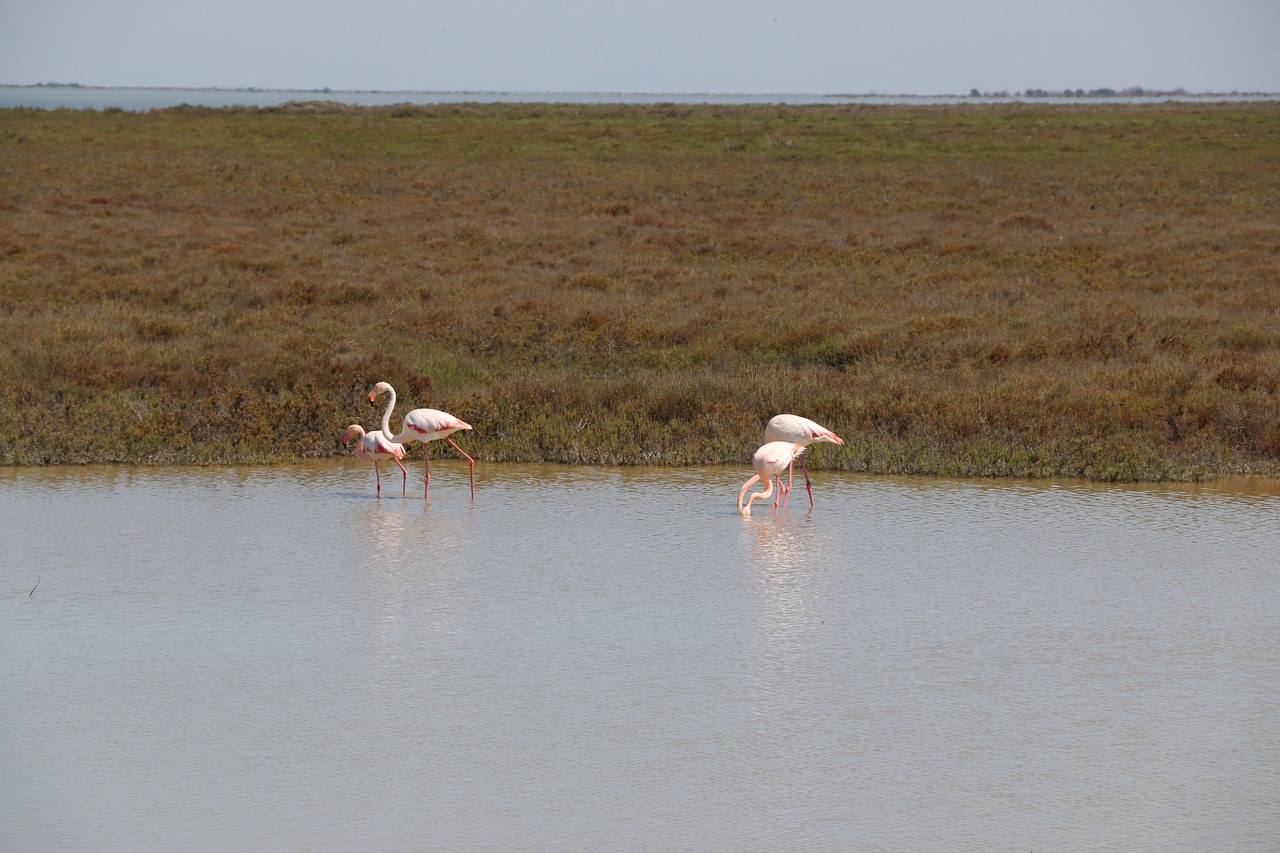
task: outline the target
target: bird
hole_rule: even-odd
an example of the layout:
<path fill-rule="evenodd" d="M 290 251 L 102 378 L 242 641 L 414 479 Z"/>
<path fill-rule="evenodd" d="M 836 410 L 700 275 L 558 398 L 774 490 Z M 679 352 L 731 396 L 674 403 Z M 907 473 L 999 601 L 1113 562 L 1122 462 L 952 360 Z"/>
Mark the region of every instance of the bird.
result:
<path fill-rule="evenodd" d="M 779 441 L 796 443 L 806 447 L 812 443 L 825 442 L 843 445 L 844 441 L 832 431 L 813 421 L 793 414 L 781 414 L 769 419 L 764 432 L 764 442 L 774 442 Z M 802 467 L 804 471 L 806 485 L 812 508 L 814 504 L 811 484 L 805 461 L 801 456 Z M 791 466 L 788 465 L 788 482 L 783 495 L 789 494 L 791 487 Z"/>
<path fill-rule="evenodd" d="M 424 499 L 428 498 L 430 474 L 428 441 L 443 439 L 468 461 L 470 470 L 471 501 L 475 501 L 474 472 L 474 459 L 462 450 L 450 436 L 456 431 L 472 429 L 470 425 L 449 413 L 429 408 L 413 409 L 404 416 L 401 432 L 391 437 L 391 442 L 402 443 L 422 442 L 424 449 L 425 470 L 424 475 Z M 396 404 L 396 392 L 388 382 L 378 382 L 368 396 L 372 405 L 383 392 L 389 394 L 389 401 L 382 415 L 382 431 L 390 436 L 390 416 Z"/>
<path fill-rule="evenodd" d="M 753 455 L 753 465 L 755 473 L 740 489 L 738 497 L 738 509 L 741 514 L 750 515 L 751 504 L 757 500 L 766 500 L 774 494 L 774 478 L 778 479 L 780 492 L 781 488 L 780 473 L 792 464 L 795 458 L 801 456 L 806 448 L 802 444 L 784 441 L 771 441 L 761 446 Z M 766 487 L 763 491 L 754 492 L 743 502 L 748 490 L 755 482 L 764 482 Z M 774 508 L 778 506 L 776 498 Z"/>
<path fill-rule="evenodd" d="M 342 439 L 345 447 L 353 437 L 358 440 L 355 450 L 356 458 L 363 462 L 373 461 L 377 478 L 377 494 L 380 498 L 381 485 L 380 480 L 379 459 L 393 459 L 402 471 L 402 496 L 407 494 L 407 470 L 401 461 L 406 452 L 402 444 L 388 441 L 385 433 L 381 429 L 367 433 L 361 425 L 353 424 L 347 427 Z"/>

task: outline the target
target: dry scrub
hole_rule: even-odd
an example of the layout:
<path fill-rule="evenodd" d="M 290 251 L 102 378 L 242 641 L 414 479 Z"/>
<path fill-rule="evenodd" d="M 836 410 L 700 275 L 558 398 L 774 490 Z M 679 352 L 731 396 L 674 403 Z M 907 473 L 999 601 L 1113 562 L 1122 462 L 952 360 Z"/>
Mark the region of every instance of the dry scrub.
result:
<path fill-rule="evenodd" d="M 377 379 L 391 381 L 408 404 L 449 409 L 476 426 L 465 440 L 478 459 L 636 464 L 745 463 L 768 415 L 791 410 L 832 426 L 848 444 L 814 453 L 818 465 L 862 471 L 1142 479 L 1199 478 L 1229 472 L 1280 474 L 1280 104 L 1235 105 L 858 107 L 484 105 L 370 108 L 302 104 L 270 110 L 181 108 L 143 113 L 0 109 L 0 461 L 9 464 L 85 462 L 266 462 L 335 455 L 346 423 L 375 420 L 363 396 Z"/>

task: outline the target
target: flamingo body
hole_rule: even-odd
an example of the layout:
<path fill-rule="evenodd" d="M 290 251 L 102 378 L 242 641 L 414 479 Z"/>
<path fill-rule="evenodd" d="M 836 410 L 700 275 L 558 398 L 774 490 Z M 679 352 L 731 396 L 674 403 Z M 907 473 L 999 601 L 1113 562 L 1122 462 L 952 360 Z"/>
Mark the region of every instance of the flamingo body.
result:
<path fill-rule="evenodd" d="M 424 443 L 434 440 L 445 439 L 454 432 L 471 429 L 471 425 L 448 413 L 434 409 L 422 408 L 413 410 L 406 414 L 403 421 L 403 428 L 399 438 L 403 441 L 420 441 Z"/>
<path fill-rule="evenodd" d="M 382 430 L 376 430 L 367 433 L 360 424 L 352 424 L 346 429 L 342 440 L 345 447 L 353 438 L 357 439 L 355 455 L 360 462 L 373 462 L 377 479 L 377 493 L 380 498 L 380 479 L 379 460 L 392 459 L 401 468 L 403 476 L 402 495 L 407 493 L 407 470 L 401 462 L 406 453 L 404 445 L 390 441 Z"/>
<path fill-rule="evenodd" d="M 738 509 L 741 514 L 749 516 L 752 503 L 757 500 L 766 500 L 774 494 L 774 480 L 793 463 L 794 459 L 804 454 L 805 446 L 798 443 L 783 441 L 772 441 L 761 446 L 753 456 L 753 465 L 755 473 L 740 489 L 738 497 Z M 748 489 L 757 482 L 763 482 L 766 489 L 747 495 Z"/>
<path fill-rule="evenodd" d="M 811 444 L 825 442 L 843 445 L 843 440 L 831 430 L 809 419 L 792 414 L 780 414 L 770 419 L 765 429 L 764 438 L 765 442 L 774 442 L 778 441 L 795 443 L 806 447 Z M 802 466 L 805 476 L 806 487 L 812 507 L 814 503 L 811 484 L 807 471 L 807 465 L 801 457 Z M 788 482 L 783 494 L 789 494 L 791 487 L 791 474 L 792 466 L 788 464 Z"/>
<path fill-rule="evenodd" d="M 826 442 L 844 445 L 843 440 L 832 431 L 813 421 L 793 414 L 781 414 L 772 418 L 766 426 L 764 436 L 765 442 L 782 441 L 806 445 L 818 442 Z"/>
<path fill-rule="evenodd" d="M 474 502 L 474 459 L 464 452 L 451 437 L 452 433 L 473 428 L 468 423 L 444 411 L 426 408 L 420 408 L 409 411 L 403 419 L 401 431 L 390 438 L 391 442 L 408 444 L 414 442 L 422 442 L 424 449 L 424 499 L 428 497 L 430 473 L 428 442 L 435 440 L 444 440 L 468 461 L 472 502 Z M 390 395 L 382 416 L 382 432 L 391 437 L 390 417 L 397 400 L 395 389 L 387 382 L 378 382 L 369 396 L 371 405 L 382 392 Z"/>

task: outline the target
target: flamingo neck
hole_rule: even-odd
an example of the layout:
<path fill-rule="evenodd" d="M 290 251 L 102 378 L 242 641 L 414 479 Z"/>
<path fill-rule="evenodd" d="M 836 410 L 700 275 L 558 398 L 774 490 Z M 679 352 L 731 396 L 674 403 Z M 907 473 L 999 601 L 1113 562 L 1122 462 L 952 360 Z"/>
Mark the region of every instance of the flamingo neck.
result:
<path fill-rule="evenodd" d="M 393 434 L 390 428 L 390 417 L 397 401 L 397 397 L 394 388 L 388 385 L 389 399 L 382 415 L 381 426 L 384 435 L 390 440 Z"/>
<path fill-rule="evenodd" d="M 760 492 L 754 493 L 747 499 L 744 507 L 743 499 L 748 489 L 755 483 L 762 480 L 761 476 L 757 473 L 750 478 L 743 486 L 740 490 L 738 500 L 739 512 L 749 514 L 751 504 L 756 500 L 769 498 L 773 492 L 773 478 L 771 477 L 764 481 L 766 485 L 766 489 Z"/>

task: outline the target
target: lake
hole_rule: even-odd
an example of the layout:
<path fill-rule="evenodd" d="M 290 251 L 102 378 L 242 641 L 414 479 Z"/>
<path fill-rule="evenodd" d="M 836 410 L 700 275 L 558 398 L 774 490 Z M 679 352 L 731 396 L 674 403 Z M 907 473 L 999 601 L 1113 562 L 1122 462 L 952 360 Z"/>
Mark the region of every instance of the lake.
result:
<path fill-rule="evenodd" d="M 274 107 L 291 102 L 329 101 L 358 106 L 461 104 L 466 103 L 680 104 L 761 104 L 950 105 L 988 103 L 1090 104 L 1107 103 L 1160 103 L 1169 101 L 1191 103 L 1240 102 L 1265 102 L 1280 99 L 1280 94 L 1246 94 L 1114 96 L 1066 97 L 1062 96 L 866 95 L 786 93 L 619 93 L 597 92 L 403 91 L 280 90 L 264 89 L 196 89 L 105 87 L 44 85 L 36 86 L 0 86 L 0 107 L 23 107 L 45 109 L 117 109 L 141 111 L 186 105 L 216 108 L 237 106 Z"/>
<path fill-rule="evenodd" d="M 0 570 L 0 850 L 561 851 L 1081 850 L 1248 851 L 1280 847 L 1280 483 L 1250 481 L 1139 487 L 1040 482 L 897 479 L 814 471 L 815 509 L 798 488 L 785 511 L 739 516 L 733 501 L 750 468 L 633 469 L 477 464 L 476 503 L 470 504 L 465 464 L 434 460 L 430 504 L 421 500 L 421 455 L 413 456 L 407 500 L 384 469 L 383 498 L 375 499 L 373 470 L 352 460 L 273 468 L 160 469 L 105 467 L 0 470 L 3 566 Z"/>

